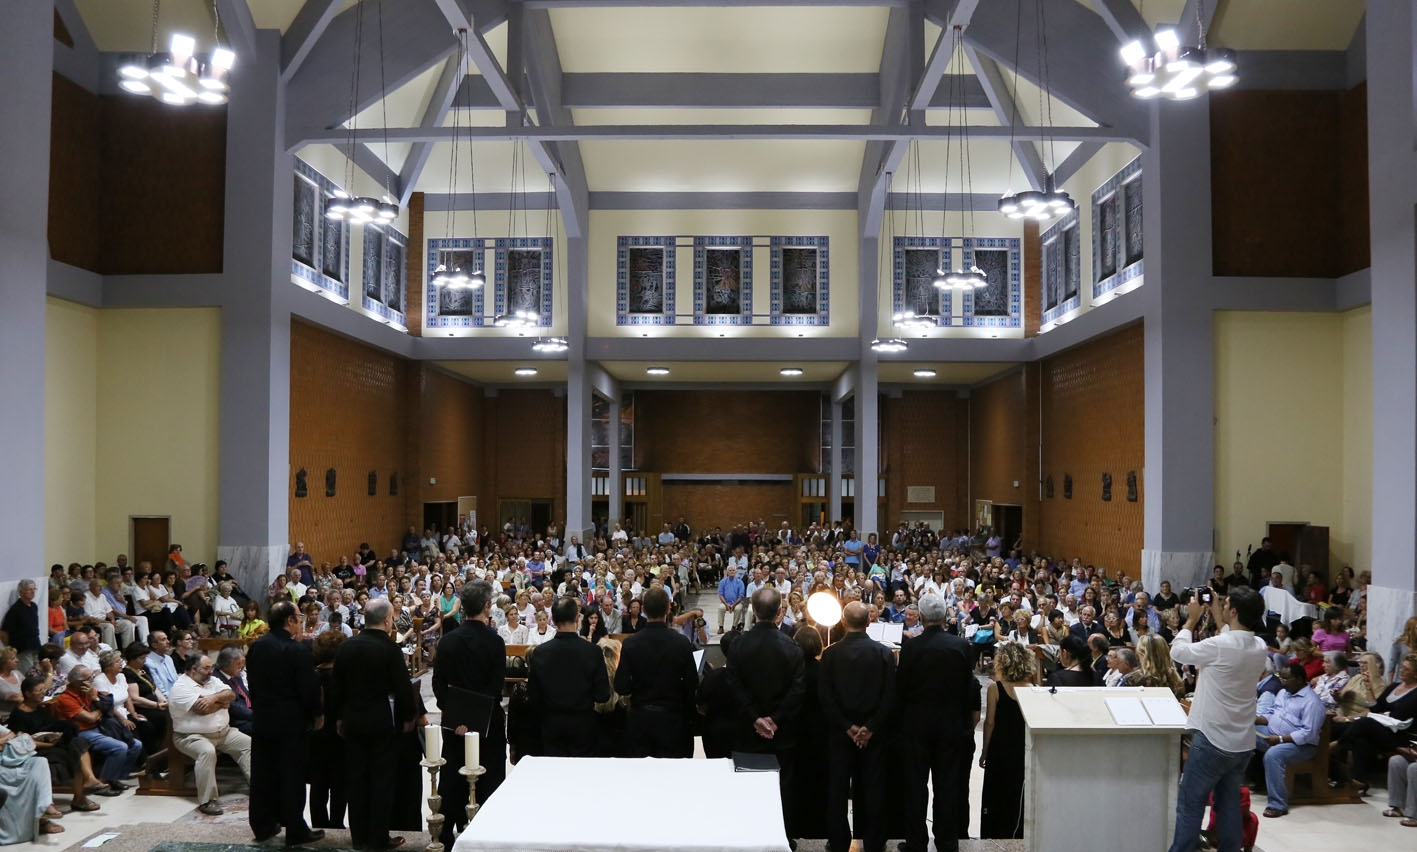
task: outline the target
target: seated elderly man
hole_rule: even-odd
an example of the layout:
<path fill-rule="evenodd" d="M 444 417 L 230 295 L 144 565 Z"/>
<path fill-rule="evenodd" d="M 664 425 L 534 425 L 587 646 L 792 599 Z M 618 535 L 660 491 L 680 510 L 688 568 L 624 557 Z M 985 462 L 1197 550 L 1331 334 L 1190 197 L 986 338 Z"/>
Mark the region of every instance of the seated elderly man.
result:
<path fill-rule="evenodd" d="M 216 659 L 215 677 L 234 692 L 235 697 L 228 709 L 231 725 L 244 734 L 251 736 L 253 725 L 253 720 L 249 692 L 246 686 L 244 675 L 245 665 L 245 652 L 241 646 L 233 644 L 222 647 Z"/>
<path fill-rule="evenodd" d="M 232 726 L 228 709 L 236 697 L 231 688 L 213 676 L 215 666 L 210 657 L 198 650 L 187 654 L 185 672 L 177 679 L 168 697 L 174 743 L 177 749 L 194 760 L 194 772 L 198 790 L 199 812 L 209 815 L 220 815 L 224 811 L 216 802 L 218 794 L 215 771 L 218 750 L 234 758 L 249 782 L 250 772 L 251 738 Z"/>
<path fill-rule="evenodd" d="M 99 670 L 98 653 L 94 650 L 92 636 L 89 632 L 81 630 L 73 634 L 69 640 L 69 647 L 59 658 L 56 664 L 57 672 L 60 678 L 66 678 L 77 666 L 85 666 L 91 673 Z"/>
<path fill-rule="evenodd" d="M 67 688 L 50 705 L 50 713 L 57 722 L 71 722 L 77 731 L 77 736 L 88 743 L 92 758 L 103 761 L 97 777 L 115 793 L 130 789 L 131 785 L 123 783 L 132 773 L 143 752 L 141 744 L 136 742 L 131 745 L 105 735 L 97 728 L 103 713 L 98 707 L 97 696 L 93 681 L 93 671 L 85 665 L 77 665 L 67 674 Z"/>
<path fill-rule="evenodd" d="M 1288 813 L 1288 791 L 1286 787 L 1286 769 L 1290 764 L 1311 759 L 1315 753 L 1325 717 L 1324 705 L 1309 686 L 1302 663 L 1291 663 L 1278 673 L 1284 688 L 1277 696 L 1269 715 L 1256 717 L 1256 752 L 1262 759 L 1269 804 L 1262 814 L 1268 818 L 1282 817 Z"/>

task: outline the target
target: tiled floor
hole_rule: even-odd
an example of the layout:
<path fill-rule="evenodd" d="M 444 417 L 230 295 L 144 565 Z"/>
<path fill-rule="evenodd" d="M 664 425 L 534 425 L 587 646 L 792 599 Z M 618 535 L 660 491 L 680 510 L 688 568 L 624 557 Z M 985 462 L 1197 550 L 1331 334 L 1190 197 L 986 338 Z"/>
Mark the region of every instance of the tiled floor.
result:
<path fill-rule="evenodd" d="M 1385 791 L 1376 787 L 1364 804 L 1296 808 L 1286 818 L 1261 820 L 1259 844 L 1261 849 L 1406 850 L 1417 849 L 1417 828 L 1402 828 L 1396 820 L 1383 818 L 1380 813 L 1385 806 Z M 60 852 L 107 828 L 144 823 L 191 823 L 200 819 L 194 812 L 194 801 L 161 797 L 137 797 L 131 792 L 117 798 L 101 799 L 102 810 L 92 814 L 68 814 L 62 822 L 67 833 L 43 837 L 37 844 L 20 844 L 10 848 L 18 850 L 42 849 L 46 852 Z M 971 832 L 977 832 L 983 771 L 975 767 L 971 777 L 971 801 L 977 810 L 971 815 Z M 213 836 L 212 840 L 238 843 L 250 841 L 240 828 L 212 825 L 213 835 L 230 831 L 237 837 Z M 711 626 L 717 623 L 717 598 L 710 592 L 699 597 Z M 988 841 L 966 846 L 973 852 L 999 852 L 1011 848 Z M 1253 798 L 1253 811 L 1261 813 L 1266 804 L 1263 795 Z M 1118 825 L 1105 820 L 1098 824 L 1113 833 Z M 804 844 L 805 851 L 819 849 L 821 844 Z M 67 803 L 67 796 L 60 796 L 61 806 Z M 711 806 L 703 804 L 704 813 Z"/>

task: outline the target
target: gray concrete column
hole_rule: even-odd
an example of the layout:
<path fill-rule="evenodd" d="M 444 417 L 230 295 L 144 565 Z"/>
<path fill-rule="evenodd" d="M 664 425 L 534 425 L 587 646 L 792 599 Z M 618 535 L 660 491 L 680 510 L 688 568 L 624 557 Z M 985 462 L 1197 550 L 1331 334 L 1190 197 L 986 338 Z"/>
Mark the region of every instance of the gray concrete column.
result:
<path fill-rule="evenodd" d="M 841 487 L 843 428 L 843 403 L 838 400 L 831 400 L 831 423 L 829 461 L 826 484 L 828 499 L 828 522 L 841 519 Z M 794 520 L 794 525 L 799 521 Z"/>
<path fill-rule="evenodd" d="M 592 527 L 591 500 L 591 401 L 593 392 L 585 358 L 588 269 L 587 244 L 584 237 L 569 237 L 565 240 L 568 302 L 568 350 L 566 467 L 566 537 L 573 533 L 582 536 L 583 543 Z"/>
<path fill-rule="evenodd" d="M 869 344 L 875 337 L 878 319 L 879 238 L 875 236 L 861 238 L 858 267 L 859 330 L 860 350 L 855 387 L 854 425 L 855 429 L 855 509 L 854 526 L 863 537 L 878 531 L 877 485 L 879 468 L 879 418 L 877 356 Z"/>
<path fill-rule="evenodd" d="M 1413 563 L 1417 542 L 1417 250 L 1413 236 L 1417 229 L 1417 156 L 1413 148 L 1414 98 L 1414 13 L 1409 3 L 1371 3 L 1366 20 L 1368 88 L 1369 193 L 1371 240 L 1373 426 L 1372 581 L 1368 594 L 1368 647 L 1388 657 L 1390 647 L 1408 617 L 1417 612 L 1417 563 Z"/>
<path fill-rule="evenodd" d="M 1212 563 L 1214 517 L 1213 362 L 1213 317 L 1209 299 L 1211 264 L 1210 134 L 1208 98 L 1190 102 L 1160 102 L 1152 105 L 1151 144 L 1143 158 L 1144 203 L 1145 395 L 1144 538 L 1142 577 L 1147 589 L 1154 591 L 1165 578 L 1179 588 L 1206 580 Z"/>
<path fill-rule="evenodd" d="M 615 524 L 623 521 L 623 507 L 624 489 L 620 458 L 621 440 L 621 432 L 620 419 L 622 415 L 620 399 L 613 399 L 609 401 L 610 435 L 610 447 L 608 469 L 608 527 L 612 532 Z"/>
<path fill-rule="evenodd" d="M 231 571 L 249 595 L 256 596 L 284 566 L 288 550 L 289 436 L 291 197 L 293 157 L 285 152 L 285 86 L 280 77 L 281 35 L 273 30 L 258 30 L 254 55 L 241 55 L 233 72 L 227 129 L 220 408 L 219 485 L 220 516 L 218 558 L 228 560 Z"/>
<path fill-rule="evenodd" d="M 0 4 L 0 72 L 7 84 L 0 88 L 0 159 L 6 166 L 5 189 L 0 194 L 0 399 L 0 440 L 6 448 L 4 487 L 0 489 L 0 536 L 7 544 L 7 557 L 0 573 L 0 606 L 8 607 L 14 596 L 14 582 L 22 578 L 40 578 L 47 574 L 44 558 L 44 433 L 46 286 L 51 93 L 51 71 L 53 60 L 53 5 L 46 0 Z M 41 606 L 47 606 L 47 584 L 40 583 Z M 95 554 L 74 554 L 75 559 L 91 559 Z"/>

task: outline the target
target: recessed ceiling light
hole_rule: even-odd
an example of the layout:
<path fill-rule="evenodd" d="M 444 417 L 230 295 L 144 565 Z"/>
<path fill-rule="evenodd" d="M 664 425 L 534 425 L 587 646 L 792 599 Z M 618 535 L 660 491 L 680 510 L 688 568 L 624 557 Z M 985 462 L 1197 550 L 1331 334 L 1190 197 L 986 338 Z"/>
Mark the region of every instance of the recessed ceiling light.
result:
<path fill-rule="evenodd" d="M 535 368 L 529 367 L 519 367 L 514 370 L 514 374 L 521 377 L 529 377 L 537 375 L 539 371 Z"/>
<path fill-rule="evenodd" d="M 669 369 L 661 366 L 654 366 L 646 369 L 646 374 L 653 376 L 664 376 L 669 374 Z"/>
<path fill-rule="evenodd" d="M 787 377 L 795 377 L 803 375 L 803 369 L 796 367 L 785 367 L 780 369 L 780 375 Z"/>
<path fill-rule="evenodd" d="M 932 378 L 936 377 L 937 373 L 934 369 L 921 368 L 923 369 L 917 369 L 913 371 L 913 375 L 918 378 Z"/>

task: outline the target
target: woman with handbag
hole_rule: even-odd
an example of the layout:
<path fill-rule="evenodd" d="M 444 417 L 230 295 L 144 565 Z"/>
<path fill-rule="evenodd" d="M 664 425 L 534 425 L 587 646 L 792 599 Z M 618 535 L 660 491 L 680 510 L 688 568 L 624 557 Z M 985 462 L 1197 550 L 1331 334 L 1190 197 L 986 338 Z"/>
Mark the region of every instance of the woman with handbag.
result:
<path fill-rule="evenodd" d="M 1376 754 L 1394 750 L 1407 742 L 1412 721 L 1417 717 L 1417 653 L 1409 653 L 1402 660 L 1398 670 L 1399 679 L 1387 687 L 1372 706 L 1355 718 L 1336 716 L 1335 722 L 1353 722 L 1344 731 L 1337 744 L 1337 753 L 1351 756 L 1351 778 L 1357 783 L 1359 795 L 1366 793 L 1369 785 L 1367 779 Z M 1394 720 L 1399 724 L 1406 722 L 1405 730 L 1400 731 L 1386 724 Z"/>

